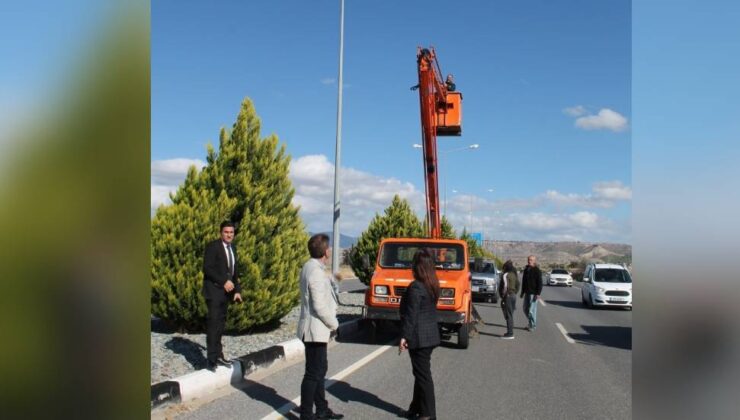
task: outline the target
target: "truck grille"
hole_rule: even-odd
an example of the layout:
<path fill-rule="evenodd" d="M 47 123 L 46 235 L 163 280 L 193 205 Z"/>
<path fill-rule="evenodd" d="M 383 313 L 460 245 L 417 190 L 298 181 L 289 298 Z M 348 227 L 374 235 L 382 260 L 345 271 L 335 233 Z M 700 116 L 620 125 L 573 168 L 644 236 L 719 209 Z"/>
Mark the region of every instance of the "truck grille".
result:
<path fill-rule="evenodd" d="M 401 297 L 406 293 L 407 287 L 394 286 L 394 295 L 397 296 Z"/>
<path fill-rule="evenodd" d="M 629 296 L 629 292 L 625 291 L 606 291 L 605 294 L 609 296 Z"/>
<path fill-rule="evenodd" d="M 476 285 L 480 286 L 481 285 L 485 285 L 485 280 L 472 278 L 472 285 Z"/>

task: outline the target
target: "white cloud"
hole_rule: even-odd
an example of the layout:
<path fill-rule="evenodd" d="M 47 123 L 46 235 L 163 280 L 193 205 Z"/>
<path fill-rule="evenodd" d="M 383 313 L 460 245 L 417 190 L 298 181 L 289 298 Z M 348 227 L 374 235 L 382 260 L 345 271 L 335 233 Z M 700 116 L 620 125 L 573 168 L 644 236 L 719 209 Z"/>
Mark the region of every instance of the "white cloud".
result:
<path fill-rule="evenodd" d="M 570 116 L 577 117 L 583 115 L 587 112 L 585 108 L 581 105 L 576 105 L 578 106 L 564 108 L 563 111 L 565 114 Z"/>
<path fill-rule="evenodd" d="M 189 167 L 194 165 L 199 171 L 206 163 L 198 159 L 178 158 L 172 159 L 152 161 L 151 166 L 151 209 L 152 213 L 159 205 L 170 203 L 169 193 L 176 191 L 178 187 L 186 177 Z"/>
<path fill-rule="evenodd" d="M 575 120 L 575 126 L 587 130 L 596 130 L 607 129 L 615 132 L 624 131 L 627 127 L 627 118 L 626 118 L 617 112 L 607 108 L 602 108 L 597 115 L 591 115 L 581 116 Z"/>
<path fill-rule="evenodd" d="M 599 182 L 593 185 L 593 191 L 596 196 L 611 200 L 632 200 L 632 191 L 630 187 L 624 185 L 619 181 L 610 181 L 608 182 Z"/>
<path fill-rule="evenodd" d="M 545 201 L 557 206 L 564 207 L 568 206 L 572 207 L 595 208 L 610 208 L 615 206 L 618 201 L 629 201 L 632 197 L 632 193 L 631 188 L 622 184 L 621 181 L 604 181 L 593 184 L 592 189 L 592 194 L 586 194 L 584 195 L 573 193 L 564 194 L 555 190 L 548 190 L 542 197 Z"/>
<path fill-rule="evenodd" d="M 151 175 L 153 184 L 166 185 L 178 184 L 182 182 L 187 174 L 189 167 L 194 165 L 199 171 L 206 163 L 198 159 L 176 158 L 172 159 L 152 161 L 151 166 Z"/>
<path fill-rule="evenodd" d="M 344 234 L 357 235 L 365 229 L 376 213 L 382 213 L 385 208 L 389 206 L 395 194 L 408 199 L 417 214 L 424 214 L 424 193 L 417 190 L 413 184 L 395 179 L 383 177 L 350 168 L 343 168 L 341 175 L 341 206 L 340 229 Z M 295 205 L 301 206 L 300 213 L 310 232 L 330 230 L 332 225 L 334 166 L 325 155 L 307 155 L 291 161 L 290 176 L 296 191 L 293 201 Z"/>
<path fill-rule="evenodd" d="M 321 79 L 321 84 L 327 85 L 331 85 L 336 83 L 336 80 L 337 79 L 328 77 L 326 78 Z"/>
<path fill-rule="evenodd" d="M 599 214 L 599 209 L 612 207 L 617 201 L 631 200 L 631 188 L 618 181 L 601 181 L 593 185 L 591 194 L 562 193 L 554 190 L 529 198 L 494 200 L 492 196 L 485 197 L 448 191 L 447 216 L 459 234 L 465 226 L 470 230 L 482 232 L 486 238 L 524 240 L 590 240 L 619 241 L 629 240 L 629 226 L 618 226 L 611 220 Z M 340 225 L 342 233 L 356 237 L 365 229 L 376 213 L 381 213 L 391 202 L 395 194 L 407 199 L 418 216 L 423 219 L 425 211 L 425 192 L 416 188 L 412 183 L 345 167 L 342 171 L 342 210 Z M 291 161 L 289 176 L 295 189 L 294 204 L 300 206 L 300 214 L 310 232 L 332 230 L 332 221 L 334 164 L 324 155 L 306 155 Z M 200 169 L 206 163 L 196 159 L 170 159 L 152 162 L 151 206 L 153 211 L 158 205 L 170 203 L 169 195 L 182 183 L 191 164 Z M 574 212 L 563 211 L 569 207 L 576 208 Z M 444 201 L 442 196 L 440 204 L 444 209 Z"/>

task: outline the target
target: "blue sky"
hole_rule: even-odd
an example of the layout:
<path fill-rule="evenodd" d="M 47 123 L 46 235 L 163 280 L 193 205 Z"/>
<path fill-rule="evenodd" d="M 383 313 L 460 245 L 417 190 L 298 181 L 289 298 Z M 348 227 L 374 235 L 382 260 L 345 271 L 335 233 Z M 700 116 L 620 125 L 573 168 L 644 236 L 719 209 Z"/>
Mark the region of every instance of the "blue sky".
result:
<path fill-rule="evenodd" d="M 470 223 L 490 239 L 572 239 L 629 242 L 631 235 L 631 10 L 629 1 L 571 1 L 463 2 L 448 10 L 449 2 L 346 1 L 345 18 L 343 153 L 345 216 L 342 233 L 358 234 L 373 214 L 387 206 L 394 191 L 408 198 L 423 213 L 423 182 L 419 152 L 411 144 L 420 142 L 418 94 L 408 89 L 416 83 L 415 47 L 434 45 L 444 73 L 453 73 L 463 96 L 463 137 L 439 139 L 440 152 L 478 143 L 479 149 L 445 154 L 440 168 L 447 184 L 448 214 L 458 229 Z M 220 126 L 231 127 L 243 97 L 251 97 L 263 122 L 263 134 L 276 133 L 293 157 L 292 177 L 297 190 L 296 201 L 310 230 L 331 229 L 331 179 L 326 194 L 303 194 L 303 185 L 321 183 L 310 176 L 330 177 L 333 170 L 336 117 L 339 1 L 263 1 L 201 2 L 157 1 L 152 3 L 152 136 L 153 206 L 163 201 L 187 163 L 204 159 L 206 142 L 216 142 Z"/>

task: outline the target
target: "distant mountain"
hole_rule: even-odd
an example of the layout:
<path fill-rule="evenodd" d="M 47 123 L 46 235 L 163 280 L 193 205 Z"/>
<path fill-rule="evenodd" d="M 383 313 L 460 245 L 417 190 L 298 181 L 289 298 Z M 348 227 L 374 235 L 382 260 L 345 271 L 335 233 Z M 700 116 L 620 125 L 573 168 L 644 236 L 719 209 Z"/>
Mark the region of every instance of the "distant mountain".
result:
<path fill-rule="evenodd" d="M 340 248 L 344 249 L 349 248 L 355 244 L 357 240 L 357 237 L 348 236 L 340 233 Z M 321 232 L 309 233 L 309 235 L 313 235 L 316 233 L 323 233 L 329 236 L 330 240 L 330 245 L 333 246 L 333 234 L 330 230 L 329 232 Z"/>
<path fill-rule="evenodd" d="M 493 253 L 503 261 L 510 259 L 518 266 L 526 265 L 527 255 L 536 255 L 539 265 L 545 267 L 551 265 L 565 265 L 575 262 L 594 262 L 599 263 L 603 262 L 632 265 L 632 246 L 624 244 L 576 242 L 543 242 L 521 241 L 484 241 L 484 247 Z"/>

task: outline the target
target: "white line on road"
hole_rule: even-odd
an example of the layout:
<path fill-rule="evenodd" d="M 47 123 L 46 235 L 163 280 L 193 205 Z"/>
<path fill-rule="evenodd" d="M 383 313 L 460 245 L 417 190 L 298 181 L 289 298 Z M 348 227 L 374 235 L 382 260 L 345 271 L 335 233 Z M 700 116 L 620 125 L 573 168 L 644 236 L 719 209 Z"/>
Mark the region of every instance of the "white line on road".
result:
<path fill-rule="evenodd" d="M 575 342 L 569 335 L 565 329 L 560 323 L 556 323 L 557 328 L 559 329 L 562 334 L 569 343 L 574 344 Z"/>
<path fill-rule="evenodd" d="M 389 349 L 395 347 L 391 345 L 384 345 L 374 351 L 348 367 L 326 380 L 325 384 L 325 388 L 329 388 L 337 382 L 343 379 L 356 371 Z M 275 411 L 262 418 L 262 420 L 282 419 L 289 412 L 300 404 L 300 396 L 298 396 Z"/>

